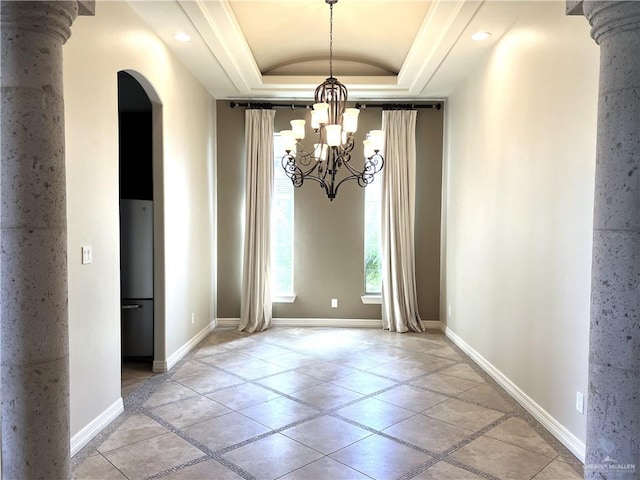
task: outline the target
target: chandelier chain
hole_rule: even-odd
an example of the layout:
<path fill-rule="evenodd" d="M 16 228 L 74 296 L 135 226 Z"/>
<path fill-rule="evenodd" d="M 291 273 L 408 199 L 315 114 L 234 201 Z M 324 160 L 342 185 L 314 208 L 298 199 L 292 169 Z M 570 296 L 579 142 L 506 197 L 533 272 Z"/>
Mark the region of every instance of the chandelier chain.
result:
<path fill-rule="evenodd" d="M 330 62 L 329 69 L 330 77 L 333 77 L 333 66 L 332 62 L 333 58 L 333 7 L 333 3 L 331 3 L 330 6 L 330 33 L 329 64 Z"/>

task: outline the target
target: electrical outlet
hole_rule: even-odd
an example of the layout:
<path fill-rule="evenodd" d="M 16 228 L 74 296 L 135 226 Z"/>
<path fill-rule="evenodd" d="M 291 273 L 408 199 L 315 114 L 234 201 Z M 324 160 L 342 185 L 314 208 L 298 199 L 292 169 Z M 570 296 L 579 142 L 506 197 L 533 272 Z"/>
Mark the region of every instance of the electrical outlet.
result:
<path fill-rule="evenodd" d="M 580 414 L 584 414 L 584 395 L 580 392 L 576 392 L 576 409 Z"/>
<path fill-rule="evenodd" d="M 194 324 L 195 322 L 195 313 L 192 313 L 191 318 L 191 323 Z"/>
<path fill-rule="evenodd" d="M 333 298 L 335 299 L 331 299 L 331 307 L 334 308 L 338 308 L 338 299 Z"/>

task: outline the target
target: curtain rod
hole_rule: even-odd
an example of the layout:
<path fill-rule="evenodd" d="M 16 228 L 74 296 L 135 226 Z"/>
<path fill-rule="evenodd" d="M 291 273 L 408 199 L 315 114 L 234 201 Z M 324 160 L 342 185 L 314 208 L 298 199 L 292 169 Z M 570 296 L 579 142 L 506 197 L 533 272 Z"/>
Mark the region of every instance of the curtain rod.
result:
<path fill-rule="evenodd" d="M 422 104 L 404 103 L 370 103 L 366 104 L 358 103 L 355 104 L 355 108 L 361 109 L 374 108 L 381 108 L 384 110 L 400 110 L 423 109 L 432 109 L 441 110 L 443 104 L 439 103 Z"/>
<path fill-rule="evenodd" d="M 439 103 L 424 104 L 402 103 L 371 103 L 367 104 L 359 103 L 355 103 L 355 108 L 361 109 L 374 108 L 381 108 L 384 110 L 400 110 L 423 109 L 432 109 L 441 110 L 443 104 Z M 306 104 L 290 103 L 249 102 L 240 102 L 230 101 L 230 108 L 242 107 L 249 109 L 309 109 L 310 105 Z"/>

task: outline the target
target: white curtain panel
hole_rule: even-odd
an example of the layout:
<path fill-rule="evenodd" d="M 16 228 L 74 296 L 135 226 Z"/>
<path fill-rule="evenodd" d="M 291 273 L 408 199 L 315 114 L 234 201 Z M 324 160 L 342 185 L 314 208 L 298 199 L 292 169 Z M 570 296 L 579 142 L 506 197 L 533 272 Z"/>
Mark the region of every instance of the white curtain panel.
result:
<path fill-rule="evenodd" d="M 423 332 L 420 315 L 418 311 L 415 276 L 415 261 L 414 238 L 416 154 L 415 135 L 417 112 L 413 110 L 400 110 L 398 111 L 383 111 L 382 121 L 383 129 L 386 133 L 385 162 L 383 180 L 382 205 L 382 312 L 383 328 L 392 331 L 403 332 L 412 331 Z"/>
<path fill-rule="evenodd" d="M 241 305 L 241 312 L 239 330 L 251 333 L 264 330 L 270 327 L 272 319 L 272 310 L 270 286 L 270 232 L 271 202 L 273 178 L 273 141 L 275 110 L 266 110 L 248 109 L 245 113 L 246 177 L 245 190 L 245 216 Z"/>

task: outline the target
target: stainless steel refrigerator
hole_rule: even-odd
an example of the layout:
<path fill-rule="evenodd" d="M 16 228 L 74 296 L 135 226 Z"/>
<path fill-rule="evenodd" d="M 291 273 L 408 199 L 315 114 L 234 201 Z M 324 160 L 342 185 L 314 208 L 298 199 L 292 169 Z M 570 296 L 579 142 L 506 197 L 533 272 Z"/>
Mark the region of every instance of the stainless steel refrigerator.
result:
<path fill-rule="evenodd" d="M 137 200 L 121 199 L 120 204 L 121 250 L 121 299 L 122 305 L 121 318 L 122 357 L 153 357 L 153 351 L 153 202 L 149 200 Z"/>

